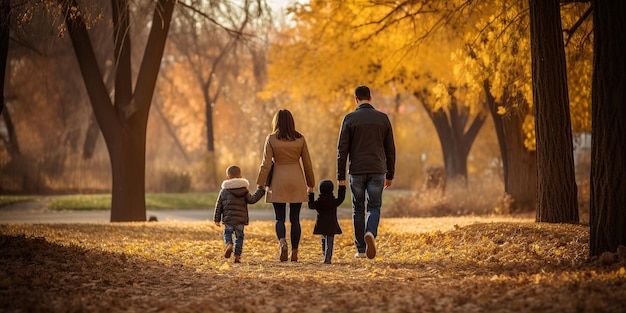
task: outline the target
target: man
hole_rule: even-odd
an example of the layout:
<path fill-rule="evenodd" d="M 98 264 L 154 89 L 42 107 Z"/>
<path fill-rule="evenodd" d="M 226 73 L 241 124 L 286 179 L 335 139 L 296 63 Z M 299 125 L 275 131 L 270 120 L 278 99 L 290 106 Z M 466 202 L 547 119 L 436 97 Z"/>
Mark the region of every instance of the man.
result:
<path fill-rule="evenodd" d="M 355 257 L 360 258 L 366 257 L 373 259 L 376 255 L 375 241 L 379 224 L 383 190 L 390 186 L 394 177 L 395 165 L 395 148 L 391 123 L 387 115 L 377 110 L 370 104 L 371 98 L 369 87 L 363 85 L 356 87 L 354 94 L 357 107 L 355 111 L 350 113 L 345 116 L 342 123 L 338 141 L 338 160 L 337 171 L 338 185 L 346 185 L 346 164 L 349 158 L 349 166 L 348 170 L 352 195 L 353 223 L 355 242 L 357 250 Z M 365 216 L 366 207 L 368 213 L 366 221 Z"/>

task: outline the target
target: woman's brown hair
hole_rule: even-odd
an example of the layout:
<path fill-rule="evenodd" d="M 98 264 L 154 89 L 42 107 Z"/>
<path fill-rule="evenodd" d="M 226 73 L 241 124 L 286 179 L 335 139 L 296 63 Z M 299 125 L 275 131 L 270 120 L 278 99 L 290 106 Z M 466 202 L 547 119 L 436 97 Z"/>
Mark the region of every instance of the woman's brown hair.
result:
<path fill-rule="evenodd" d="M 274 116 L 273 121 L 273 130 L 272 134 L 275 134 L 278 140 L 292 141 L 297 139 L 303 137 L 295 128 L 295 123 L 294 119 L 292 115 L 289 110 L 284 109 L 280 109 Z"/>

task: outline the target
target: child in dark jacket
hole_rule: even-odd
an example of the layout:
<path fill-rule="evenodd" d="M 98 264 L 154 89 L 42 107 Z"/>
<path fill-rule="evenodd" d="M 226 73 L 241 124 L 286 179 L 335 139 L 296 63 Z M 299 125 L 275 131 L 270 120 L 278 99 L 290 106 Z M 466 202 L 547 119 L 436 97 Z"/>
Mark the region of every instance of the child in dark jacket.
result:
<path fill-rule="evenodd" d="M 249 185 L 249 181 L 241 176 L 241 171 L 239 167 L 234 165 L 228 167 L 226 173 L 228 178 L 223 181 L 219 195 L 215 205 L 214 220 L 215 224 L 219 227 L 222 222 L 225 227 L 224 232 L 225 250 L 224 257 L 229 259 L 233 251 L 233 243 L 232 236 L 234 231 L 236 237 L 234 249 L 235 255 L 234 263 L 239 263 L 242 252 L 244 237 L 244 225 L 249 225 L 249 220 L 247 204 L 252 204 L 258 202 L 265 195 L 265 190 L 259 187 L 254 194 L 251 195 L 248 189 Z"/>
<path fill-rule="evenodd" d="M 322 249 L 324 256 L 323 264 L 331 264 L 334 242 L 334 235 L 343 233 L 337 219 L 337 208 L 345 200 L 346 186 L 338 186 L 338 197 L 334 198 L 333 191 L 334 187 L 332 182 L 329 180 L 322 180 L 319 185 L 319 191 L 320 193 L 317 200 L 314 200 L 314 193 L 309 193 L 309 208 L 317 210 L 317 218 L 313 233 L 321 235 Z"/>

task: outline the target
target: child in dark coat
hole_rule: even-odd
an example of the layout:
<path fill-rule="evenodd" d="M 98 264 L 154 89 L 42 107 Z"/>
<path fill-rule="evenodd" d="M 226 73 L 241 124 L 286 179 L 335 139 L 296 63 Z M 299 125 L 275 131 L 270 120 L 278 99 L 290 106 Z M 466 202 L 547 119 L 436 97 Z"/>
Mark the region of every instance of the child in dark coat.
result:
<path fill-rule="evenodd" d="M 235 257 L 234 263 L 240 263 L 240 257 L 242 252 L 244 237 L 244 225 L 249 225 L 249 218 L 247 204 L 252 204 L 257 202 L 263 197 L 265 190 L 259 187 L 253 195 L 248 191 L 249 181 L 241 176 L 241 171 L 239 167 L 233 165 L 227 168 L 227 179 L 223 181 L 219 195 L 215 205 L 214 220 L 217 227 L 221 226 L 220 223 L 224 224 L 225 258 L 230 258 L 233 248 L 233 243 L 232 236 L 234 231 L 236 239 L 234 247 Z"/>
<path fill-rule="evenodd" d="M 334 198 L 333 191 L 334 187 L 332 182 L 329 180 L 322 180 L 319 185 L 319 191 L 320 193 L 317 200 L 314 200 L 314 193 L 309 193 L 309 208 L 317 210 L 317 218 L 313 233 L 321 235 L 322 249 L 324 256 L 323 264 L 331 264 L 334 242 L 334 235 L 343 233 L 337 219 L 337 208 L 345 200 L 346 186 L 338 186 L 338 197 Z"/>

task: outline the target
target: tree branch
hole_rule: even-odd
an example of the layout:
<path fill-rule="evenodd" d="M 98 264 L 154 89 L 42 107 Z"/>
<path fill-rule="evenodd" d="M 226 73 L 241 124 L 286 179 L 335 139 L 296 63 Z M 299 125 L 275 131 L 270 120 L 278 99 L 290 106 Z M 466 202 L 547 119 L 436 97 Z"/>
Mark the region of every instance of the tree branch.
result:
<path fill-rule="evenodd" d="M 568 36 L 565 45 L 568 45 L 573 35 L 582 24 L 592 14 L 593 10 L 593 5 L 590 5 L 590 6 L 585 12 L 570 29 L 564 30 L 564 31 Z"/>

